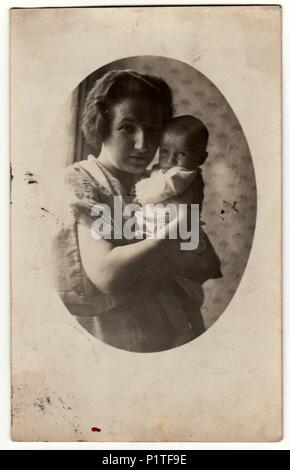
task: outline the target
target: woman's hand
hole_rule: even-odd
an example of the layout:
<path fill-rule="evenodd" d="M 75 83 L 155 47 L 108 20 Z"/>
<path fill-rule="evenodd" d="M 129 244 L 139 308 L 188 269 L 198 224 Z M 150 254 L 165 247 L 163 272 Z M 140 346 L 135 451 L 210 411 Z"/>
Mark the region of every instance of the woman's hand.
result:
<path fill-rule="evenodd" d="M 166 209 L 166 206 L 163 207 L 159 205 L 157 206 L 151 205 L 143 206 L 142 210 L 135 213 L 137 219 L 139 232 L 143 229 L 144 237 L 152 239 L 167 239 L 178 240 L 179 226 L 187 222 L 187 210 L 179 210 L 178 205 L 171 203 L 171 210 Z"/>

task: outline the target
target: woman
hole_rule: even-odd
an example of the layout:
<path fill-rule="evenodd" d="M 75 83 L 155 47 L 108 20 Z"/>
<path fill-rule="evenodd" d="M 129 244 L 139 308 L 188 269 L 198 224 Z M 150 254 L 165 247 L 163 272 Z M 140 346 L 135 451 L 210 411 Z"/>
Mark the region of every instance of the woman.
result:
<path fill-rule="evenodd" d="M 123 208 L 134 199 L 133 189 L 137 180 L 152 160 L 156 152 L 162 130 L 173 114 L 171 90 L 164 81 L 156 77 L 127 70 L 109 72 L 97 81 L 87 98 L 83 114 L 82 127 L 86 140 L 96 148 L 102 146 L 98 158 L 89 155 L 88 160 L 76 163 L 66 170 L 65 182 L 68 198 L 64 204 L 69 210 L 54 243 L 57 267 L 56 276 L 56 286 L 61 297 L 70 311 L 89 332 L 106 343 L 122 349 L 138 352 L 151 352 L 165 350 L 193 339 L 204 331 L 200 308 L 202 301 L 202 290 L 200 286 L 207 279 L 220 276 L 219 261 L 209 242 L 206 252 L 199 255 L 191 252 L 189 271 L 182 265 L 188 276 L 200 284 L 191 284 L 191 290 L 185 288 L 180 275 L 170 261 L 170 254 L 179 252 L 179 242 L 169 239 L 147 239 L 139 241 L 122 239 L 93 239 L 91 231 L 94 220 L 91 210 L 97 204 L 107 204 L 113 210 L 115 196 L 119 196 Z M 182 332 L 182 338 L 176 343 L 177 332 L 172 328 L 167 315 L 170 310 L 176 313 L 186 311 L 188 321 Z"/>

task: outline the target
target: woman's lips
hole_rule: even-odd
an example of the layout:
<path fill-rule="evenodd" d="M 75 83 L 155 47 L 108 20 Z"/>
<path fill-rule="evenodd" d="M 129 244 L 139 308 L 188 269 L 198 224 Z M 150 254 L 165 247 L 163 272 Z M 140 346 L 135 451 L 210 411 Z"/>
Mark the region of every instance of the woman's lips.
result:
<path fill-rule="evenodd" d="M 141 156 L 139 156 L 131 155 L 130 158 L 131 159 L 136 162 L 138 162 L 142 163 L 147 162 L 148 157 L 147 155 Z"/>

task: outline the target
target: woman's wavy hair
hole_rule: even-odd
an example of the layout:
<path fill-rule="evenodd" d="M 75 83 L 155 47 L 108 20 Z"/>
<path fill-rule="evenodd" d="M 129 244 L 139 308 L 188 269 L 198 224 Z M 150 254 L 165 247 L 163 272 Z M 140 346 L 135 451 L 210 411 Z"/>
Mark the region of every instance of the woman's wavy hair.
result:
<path fill-rule="evenodd" d="M 112 117 L 111 112 L 111 107 L 122 99 L 131 98 L 144 98 L 161 107 L 163 118 L 163 127 L 171 119 L 173 114 L 172 93 L 170 88 L 164 80 L 156 76 L 139 73 L 133 70 L 114 70 L 108 72 L 98 80 L 88 94 L 84 105 L 81 122 L 81 127 L 87 143 L 94 147 L 99 147 L 110 134 Z"/>

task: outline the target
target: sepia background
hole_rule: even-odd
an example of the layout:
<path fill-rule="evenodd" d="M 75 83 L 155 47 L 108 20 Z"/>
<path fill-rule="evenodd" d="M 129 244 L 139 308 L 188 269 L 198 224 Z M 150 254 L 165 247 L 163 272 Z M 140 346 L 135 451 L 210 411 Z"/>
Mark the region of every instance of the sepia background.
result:
<path fill-rule="evenodd" d="M 281 369 L 281 218 L 281 95 L 280 91 L 281 51 L 280 7 L 211 7 L 11 10 L 11 153 L 12 179 L 12 385 L 13 439 L 23 441 L 270 441 L 281 439 L 282 430 Z M 210 156 L 204 171 L 207 204 L 203 212 L 209 235 L 223 261 L 226 282 L 221 279 L 221 286 L 206 284 L 208 310 L 204 312 L 209 327 L 224 309 L 226 298 L 231 301 L 217 322 L 195 341 L 173 350 L 149 354 L 135 354 L 113 348 L 93 338 L 75 322 L 54 291 L 48 269 L 50 259 L 49 242 L 56 220 L 50 209 L 51 194 L 56 191 L 56 177 L 75 157 L 76 142 L 66 137 L 75 135 L 77 115 L 75 111 L 78 85 L 94 71 L 121 58 L 150 56 L 150 63 L 137 65 L 152 67 L 152 56 L 175 59 L 163 62 L 161 73 L 168 71 L 168 82 L 174 86 L 177 112 L 193 112 L 205 120 L 211 133 Z M 171 64 L 173 60 L 181 61 L 199 84 L 198 88 L 189 83 L 176 87 L 178 73 Z M 255 180 L 249 150 L 253 159 L 257 187 L 258 207 L 255 231 Z M 237 212 L 228 206 L 220 206 L 228 200 L 236 203 Z M 199 90 L 206 94 L 195 99 L 191 95 Z M 99 433 L 91 432 L 93 425 L 102 429 Z M 254 237 L 251 253 L 248 259 L 253 233 Z M 153 67 L 161 67 L 160 58 Z M 211 305 L 218 306 L 212 314 Z"/>

